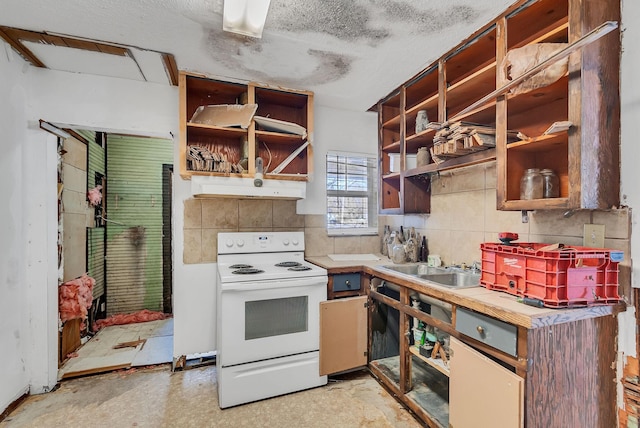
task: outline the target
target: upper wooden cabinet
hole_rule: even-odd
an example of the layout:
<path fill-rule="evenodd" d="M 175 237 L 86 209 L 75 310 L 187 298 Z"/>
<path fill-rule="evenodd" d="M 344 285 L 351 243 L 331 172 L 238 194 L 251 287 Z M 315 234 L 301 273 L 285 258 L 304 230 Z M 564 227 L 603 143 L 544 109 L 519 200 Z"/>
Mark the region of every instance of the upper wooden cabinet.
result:
<path fill-rule="evenodd" d="M 607 21 L 620 22 L 620 1 L 585 2 L 578 0 L 521 0 L 378 103 L 379 127 L 380 189 L 380 212 L 389 214 L 429 212 L 430 173 L 497 159 L 497 208 L 503 210 L 566 209 L 605 209 L 619 204 L 619 142 L 620 120 L 619 79 L 620 37 L 616 30 L 572 52 L 568 57 L 568 72 L 555 82 L 527 92 L 511 91 L 499 94 L 508 83 L 503 61 L 507 53 L 515 49 L 545 43 L 571 44 Z M 560 197 L 527 200 L 520 199 L 520 181 L 525 171 L 530 168 L 551 169 L 559 176 Z M 435 148 L 435 155 L 444 147 L 437 162 L 415 167 L 409 161 L 420 147 Z M 496 134 L 476 141 L 465 133 L 476 125 Z M 416 129 L 416 116 L 424 109 L 432 126 L 424 130 Z M 552 123 L 568 121 L 572 124 L 568 130 L 544 135 Z M 452 128 L 444 146 L 441 129 L 463 122 L 462 133 Z M 476 102 L 493 93 L 497 95 L 480 104 Z M 399 167 L 393 162 L 398 156 Z"/>
<path fill-rule="evenodd" d="M 212 79 L 181 72 L 179 77 L 180 109 L 180 175 L 187 179 L 193 175 L 254 177 L 256 170 L 256 157 L 263 159 L 264 179 L 307 181 L 312 169 L 313 103 L 313 92 L 276 88 L 256 83 L 243 84 Z M 206 121 L 192 121 L 193 115 L 200 106 L 230 105 L 235 109 L 241 109 L 240 105 L 255 105 L 255 118 L 265 118 L 251 120 L 253 109 L 249 113 L 245 126 L 222 126 Z M 200 153 L 212 158 L 207 166 L 196 165 L 189 153 L 196 155 Z M 211 167 L 212 163 L 228 162 L 218 167 Z M 239 164 L 243 166 L 242 171 L 235 166 Z M 277 166 L 286 165 L 278 171 Z"/>

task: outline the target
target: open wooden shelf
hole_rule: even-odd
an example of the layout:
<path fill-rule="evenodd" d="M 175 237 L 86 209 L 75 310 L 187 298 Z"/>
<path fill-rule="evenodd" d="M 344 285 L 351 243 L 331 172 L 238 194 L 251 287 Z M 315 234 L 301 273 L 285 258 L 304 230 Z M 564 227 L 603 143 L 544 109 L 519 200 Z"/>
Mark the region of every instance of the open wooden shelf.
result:
<path fill-rule="evenodd" d="M 444 375 L 449 376 L 450 374 L 449 368 L 447 364 L 441 359 L 428 358 L 421 355 L 418 349 L 414 346 L 410 346 L 409 349 L 410 353 L 414 355 L 424 362 L 430 366 L 434 368 Z"/>
<path fill-rule="evenodd" d="M 379 152 L 381 158 L 395 152 L 402 157 L 415 154 L 420 147 L 432 148 L 436 130 L 427 130 L 415 133 L 415 122 L 418 111 L 425 110 L 430 121 L 444 124 L 463 121 L 496 128 L 496 148 L 448 159 L 440 164 L 429 164 L 401 172 L 400 194 L 396 208 L 401 212 L 415 212 L 416 206 L 405 205 L 404 201 L 416 201 L 430 197 L 430 187 L 428 181 L 420 182 L 414 178 L 444 170 L 497 160 L 497 207 L 504 210 L 546 209 L 550 207 L 571 208 L 606 208 L 619 205 L 619 101 L 619 32 L 610 22 L 620 22 L 620 8 L 616 0 L 604 0 L 607 6 L 597 6 L 578 0 L 539 0 L 535 2 L 519 0 L 500 16 L 482 28 L 434 62 L 378 103 L 380 125 Z M 565 56 L 569 69 L 561 79 L 526 92 L 515 93 L 516 85 L 523 84 L 518 76 L 504 77 L 503 59 L 511 49 L 540 43 L 559 43 L 572 46 Z M 520 201 L 517 189 L 520 178 L 525 168 L 552 168 L 561 180 L 561 197 L 551 201 Z M 574 124 L 570 131 L 552 135 L 542 135 L 551 123 L 568 120 Z M 513 143 L 506 130 L 519 132 L 524 140 Z M 582 38 L 598 33 L 600 38 L 586 43 Z M 596 190 L 583 193 L 585 179 Z M 590 142 L 588 152 L 583 151 L 583 138 Z M 389 180 L 382 170 L 380 180 Z M 382 166 L 389 165 L 387 157 Z"/>
<path fill-rule="evenodd" d="M 202 175 L 240 177 L 246 178 L 255 176 L 256 156 L 264 157 L 265 165 L 270 158 L 272 167 L 277 166 L 309 138 L 293 134 L 256 129 L 253 119 L 246 130 L 238 127 L 215 126 L 189 122 L 198 107 L 212 105 L 234 105 L 257 104 L 256 115 L 295 124 L 305 128 L 308 136 L 313 135 L 313 93 L 308 91 L 288 90 L 259 83 L 242 84 L 207 78 L 202 76 L 180 71 L 179 79 L 180 149 L 180 175 L 187 180 L 193 175 Z M 194 171 L 189 168 L 188 160 L 189 147 L 198 146 L 232 164 L 247 162 L 246 172 L 239 174 L 222 173 L 210 171 Z M 309 145 L 301 151 L 283 171 L 283 174 L 265 174 L 266 179 L 299 180 L 306 180 L 313 168 L 312 147 L 313 142 L 309 140 Z"/>

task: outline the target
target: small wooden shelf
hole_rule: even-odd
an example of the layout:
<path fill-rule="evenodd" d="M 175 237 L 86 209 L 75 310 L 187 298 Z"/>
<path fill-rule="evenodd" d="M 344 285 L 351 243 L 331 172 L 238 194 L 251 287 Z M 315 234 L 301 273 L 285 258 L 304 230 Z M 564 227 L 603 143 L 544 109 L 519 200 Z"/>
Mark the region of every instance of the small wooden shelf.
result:
<path fill-rule="evenodd" d="M 383 123 L 382 127 L 386 129 L 399 129 L 400 124 L 401 120 L 401 117 L 402 116 L 398 115 Z"/>
<path fill-rule="evenodd" d="M 409 349 L 410 353 L 414 355 L 424 362 L 430 366 L 434 368 L 444 375 L 449 376 L 450 372 L 447 364 L 446 364 L 440 359 L 428 358 L 421 355 L 418 349 L 414 346 L 410 346 Z"/>
<path fill-rule="evenodd" d="M 313 135 L 313 93 L 308 91 L 277 88 L 258 83 L 244 84 L 213 79 L 180 71 L 179 80 L 180 175 L 187 180 L 193 175 L 203 175 L 247 178 L 255 176 L 256 164 L 255 159 L 259 156 L 272 161 L 272 167 L 277 166 L 291 155 L 304 142 L 309 141 L 309 145 L 305 148 L 287 165 L 282 174 L 267 174 L 264 179 L 278 179 L 306 181 L 312 172 L 313 158 L 312 142 L 308 136 Z M 226 105 L 257 104 L 256 115 L 298 125 L 306 129 L 307 137 L 289 133 L 258 130 L 253 120 L 248 124 L 248 128 L 216 126 L 188 122 L 198 107 L 205 105 Z M 246 161 L 246 171 L 241 174 L 220 173 L 211 171 L 190 171 L 189 147 L 199 146 L 233 165 Z"/>
<path fill-rule="evenodd" d="M 266 131 L 255 131 L 256 139 L 257 140 L 262 142 L 280 144 L 287 144 L 298 145 L 303 143 L 307 139 L 299 135 Z"/>
<path fill-rule="evenodd" d="M 400 149 L 400 141 L 395 141 L 390 144 L 382 147 L 382 151 L 387 152 L 394 153 L 398 153 Z"/>
<path fill-rule="evenodd" d="M 192 123 L 188 122 L 187 125 L 187 129 L 189 133 L 193 133 L 194 135 L 209 136 L 239 137 L 245 136 L 249 135 L 247 129 L 236 128 L 222 127 L 203 124 Z"/>
<path fill-rule="evenodd" d="M 560 144 L 566 144 L 567 140 L 567 132 L 566 131 L 555 134 L 543 135 L 526 140 L 522 140 L 507 144 L 507 150 L 543 151 L 551 149 Z"/>
<path fill-rule="evenodd" d="M 383 179 L 386 181 L 399 181 L 401 177 L 401 176 L 400 172 L 393 172 L 383 175 Z"/>
<path fill-rule="evenodd" d="M 496 159 L 496 148 L 485 150 L 447 160 L 439 164 L 432 163 L 419 167 L 405 171 L 404 176 L 407 177 L 413 177 L 427 174 L 431 174 L 456 168 L 459 168 L 476 164 L 492 161 Z"/>

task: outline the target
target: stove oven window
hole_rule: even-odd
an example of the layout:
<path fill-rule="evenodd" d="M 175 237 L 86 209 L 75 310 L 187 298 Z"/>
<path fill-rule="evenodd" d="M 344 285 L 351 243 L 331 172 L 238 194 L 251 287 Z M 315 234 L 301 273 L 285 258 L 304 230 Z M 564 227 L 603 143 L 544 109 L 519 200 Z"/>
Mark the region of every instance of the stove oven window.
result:
<path fill-rule="evenodd" d="M 245 340 L 255 339 L 290 334 L 304 332 L 308 331 L 308 296 L 297 296 L 284 298 L 252 301 L 245 302 Z"/>

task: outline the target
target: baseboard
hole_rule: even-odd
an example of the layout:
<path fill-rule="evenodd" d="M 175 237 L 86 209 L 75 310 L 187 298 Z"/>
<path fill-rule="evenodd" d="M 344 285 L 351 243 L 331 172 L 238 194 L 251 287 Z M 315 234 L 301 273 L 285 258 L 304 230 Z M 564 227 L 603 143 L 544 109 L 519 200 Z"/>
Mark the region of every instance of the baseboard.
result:
<path fill-rule="evenodd" d="M 4 421 L 23 401 L 27 398 L 29 394 L 25 393 L 19 397 L 11 403 L 7 407 L 1 414 L 0 412 L 0 422 Z"/>

